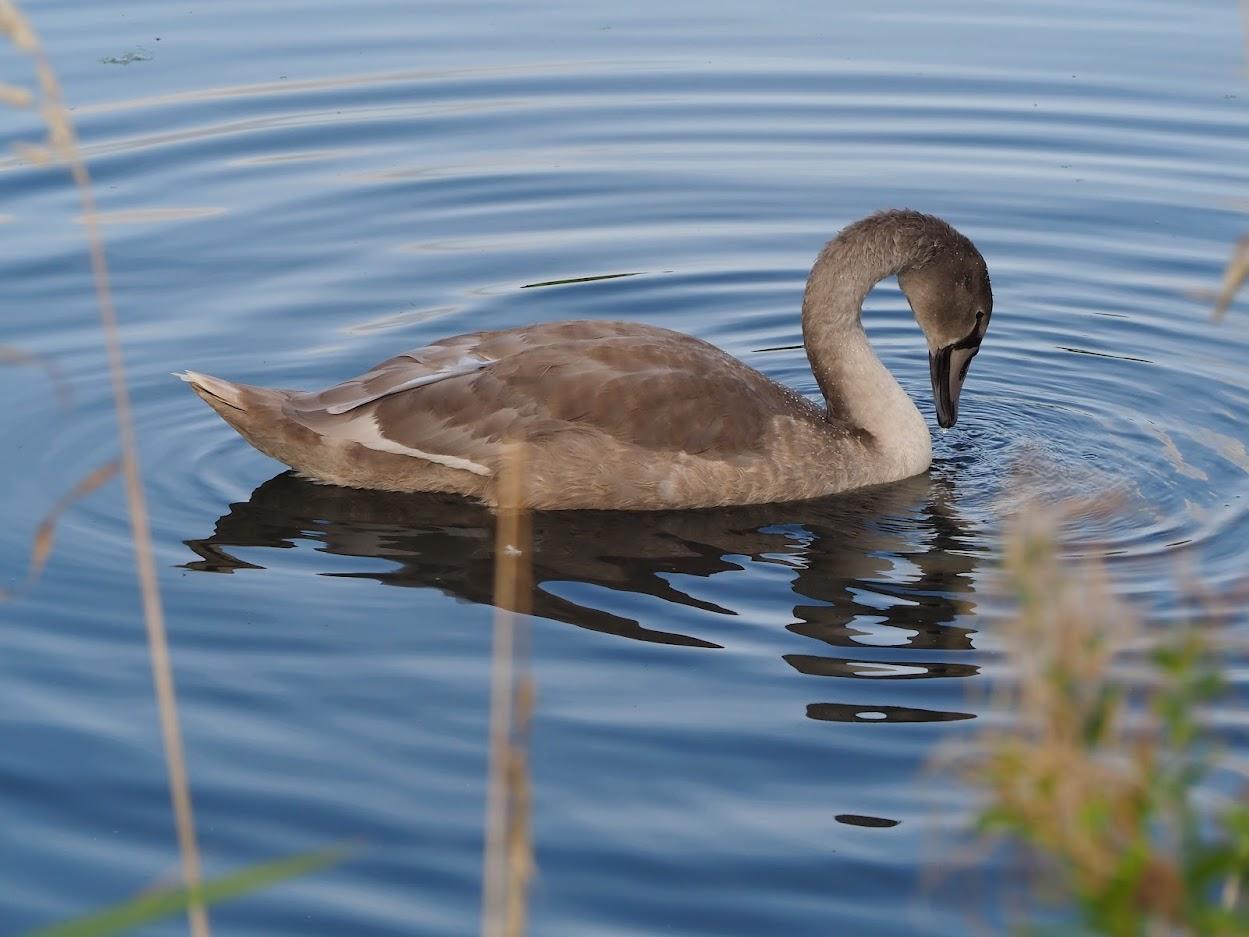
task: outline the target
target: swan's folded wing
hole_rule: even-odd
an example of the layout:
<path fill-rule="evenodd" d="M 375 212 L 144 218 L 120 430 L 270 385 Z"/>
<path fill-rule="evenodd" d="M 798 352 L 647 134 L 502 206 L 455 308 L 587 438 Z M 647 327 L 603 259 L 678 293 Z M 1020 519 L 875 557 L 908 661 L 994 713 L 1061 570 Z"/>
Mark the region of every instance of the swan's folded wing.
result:
<path fill-rule="evenodd" d="M 699 455 L 704 458 L 736 461 L 764 456 L 774 420 L 809 404 L 711 345 L 655 329 L 647 333 L 540 342 L 520 340 L 505 347 L 486 341 L 468 343 L 469 335 L 458 338 L 455 346 L 432 347 L 392 359 L 359 378 L 317 394 L 293 398 L 289 415 L 328 438 L 355 442 L 374 450 L 403 454 L 480 474 L 495 472 L 504 442 L 515 439 L 550 444 L 563 433 L 600 445 L 605 459 L 624 448 Z"/>
<path fill-rule="evenodd" d="M 338 415 L 345 414 L 390 395 L 478 371 L 490 363 L 490 358 L 479 351 L 482 332 L 449 339 L 396 356 L 383 362 L 364 374 L 322 391 L 292 394 L 288 401 L 288 408 L 293 413 Z"/>

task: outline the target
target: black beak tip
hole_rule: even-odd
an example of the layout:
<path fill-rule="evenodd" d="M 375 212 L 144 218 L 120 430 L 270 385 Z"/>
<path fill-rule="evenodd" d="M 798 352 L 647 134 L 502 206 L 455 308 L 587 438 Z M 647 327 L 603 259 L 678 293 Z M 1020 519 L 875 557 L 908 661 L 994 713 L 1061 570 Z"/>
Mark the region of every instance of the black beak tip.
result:
<path fill-rule="evenodd" d="M 938 425 L 945 430 L 954 426 L 957 420 L 957 393 L 952 391 L 950 384 L 951 373 L 950 373 L 952 346 L 947 346 L 930 354 L 930 368 L 933 396 Z"/>

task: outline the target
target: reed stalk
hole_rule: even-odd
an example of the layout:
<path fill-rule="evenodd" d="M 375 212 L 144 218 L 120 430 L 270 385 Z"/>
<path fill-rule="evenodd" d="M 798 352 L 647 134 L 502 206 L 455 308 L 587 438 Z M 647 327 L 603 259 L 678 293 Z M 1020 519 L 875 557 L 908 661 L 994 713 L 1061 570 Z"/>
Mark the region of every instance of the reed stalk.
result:
<path fill-rule="evenodd" d="M 1224 272 L 1214 305 L 1212 317 L 1217 322 L 1224 317 L 1249 274 L 1249 234 L 1240 238 L 1234 247 Z"/>
<path fill-rule="evenodd" d="M 527 889 L 534 868 L 529 833 L 528 733 L 535 694 L 533 679 L 528 669 L 529 639 L 526 623 L 532 597 L 531 525 L 529 512 L 522 506 L 526 467 L 524 446 L 514 442 L 507 448 L 499 481 L 496 535 L 489 758 L 483 873 L 481 937 L 520 937 L 525 933 L 527 916 Z"/>
<path fill-rule="evenodd" d="M 90 174 L 78 145 L 76 133 L 57 78 L 39 38 L 15 0 L 0 0 L 0 29 L 14 45 L 32 59 L 39 88 L 39 109 L 48 130 L 46 146 L 22 148 L 24 156 L 38 163 L 59 161 L 68 167 L 78 193 L 111 382 L 121 456 L 121 467 L 138 579 L 181 862 L 183 881 L 190 897 L 187 910 L 192 937 L 209 937 L 210 925 L 202 896 L 202 874 L 164 615 L 157 574 L 146 499 L 142 483 L 133 414 L 127 381 L 117 314 L 111 290 L 107 261 Z M 12 103 L 23 103 L 23 89 L 8 89 L 5 98 Z"/>

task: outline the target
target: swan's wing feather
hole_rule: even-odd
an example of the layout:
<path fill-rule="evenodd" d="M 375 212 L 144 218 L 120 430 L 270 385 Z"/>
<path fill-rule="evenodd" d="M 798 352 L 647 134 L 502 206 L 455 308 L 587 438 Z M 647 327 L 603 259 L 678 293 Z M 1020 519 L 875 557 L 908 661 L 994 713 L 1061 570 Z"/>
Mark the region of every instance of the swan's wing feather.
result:
<path fill-rule="evenodd" d="M 397 368 L 390 372 L 379 375 L 349 388 L 353 391 L 343 402 L 325 405 L 325 411 L 332 415 L 343 414 L 384 397 L 444 380 L 469 374 L 482 369 L 489 363 L 483 359 L 469 359 L 447 368 L 432 372 L 418 373 L 411 377 L 405 377 L 406 371 Z"/>
<path fill-rule="evenodd" d="M 607 323 L 561 323 L 529 329 L 466 336 L 389 360 L 362 377 L 298 402 L 293 416 L 325 436 L 353 441 L 374 449 L 412 455 L 482 474 L 493 473 L 506 440 L 548 441 L 562 433 L 597 436 L 604 446 L 632 446 L 662 452 L 684 452 L 728 460 L 763 456 L 770 423 L 778 413 L 811 405 L 710 344 L 654 327 Z"/>
<path fill-rule="evenodd" d="M 481 333 L 471 335 L 459 336 L 396 356 L 383 362 L 364 374 L 321 391 L 291 395 L 288 404 L 292 411 L 314 414 L 342 415 L 390 395 L 480 370 L 491 362 L 479 352 Z"/>

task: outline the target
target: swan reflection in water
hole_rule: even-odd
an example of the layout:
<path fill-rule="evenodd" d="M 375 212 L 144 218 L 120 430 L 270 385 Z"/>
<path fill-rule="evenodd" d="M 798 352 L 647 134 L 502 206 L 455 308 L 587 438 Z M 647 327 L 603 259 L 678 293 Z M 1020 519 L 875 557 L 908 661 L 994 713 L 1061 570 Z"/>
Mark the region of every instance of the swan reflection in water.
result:
<path fill-rule="evenodd" d="M 971 651 L 973 631 L 960 623 L 972 608 L 973 575 L 979 559 L 976 544 L 953 507 L 949 480 L 924 476 L 821 500 L 723 509 L 636 513 L 597 511 L 538 512 L 532 516 L 534 615 L 633 640 L 700 648 L 720 648 L 710 637 L 665 630 L 663 621 L 639 621 L 557 594 L 554 587 L 577 583 L 657 598 L 677 606 L 732 616 L 737 612 L 680 590 L 680 577 L 702 577 L 743 568 L 737 558 L 789 567 L 796 598 L 788 630 L 821 643 L 812 649 L 846 648 L 906 651 L 896 663 L 811 653 L 783 655 L 792 668 L 807 675 L 892 680 L 974 676 L 979 668 L 963 662 L 910 660 L 912 651 Z M 319 485 L 285 472 L 259 486 L 248 501 L 232 505 L 208 538 L 184 541 L 200 558 L 185 567 L 219 574 L 263 567 L 230 554 L 230 547 L 290 548 L 296 540 L 315 540 L 327 554 L 388 560 L 394 568 L 324 575 L 374 579 L 384 585 L 433 588 L 458 599 L 490 606 L 494 583 L 494 520 L 490 512 L 457 496 L 366 491 Z M 836 703 L 812 703 L 807 715 L 818 720 L 920 722 L 972 718 L 971 714 L 897 706 L 863 707 Z"/>
<path fill-rule="evenodd" d="M 956 658 L 970 656 L 974 632 L 965 625 L 973 609 L 974 572 L 983 548 L 952 506 L 953 491 L 948 478 L 924 476 L 821 500 L 698 511 L 638 512 L 556 511 L 533 514 L 533 614 L 637 641 L 698 648 L 719 648 L 713 632 L 697 636 L 672 630 L 661 610 L 640 621 L 591 605 L 596 591 L 567 587 L 572 582 L 655 598 L 676 606 L 732 617 L 738 612 L 682 590 L 682 579 L 742 570 L 744 560 L 788 567 L 794 599 L 788 631 L 812 640 L 811 653 L 786 653 L 782 659 L 802 675 L 846 678 L 867 691 L 870 682 L 888 681 L 902 700 L 914 700 L 914 692 L 894 681 L 976 676 L 980 668 Z M 185 542 L 200 558 L 185 567 L 211 573 L 265 568 L 230 554 L 230 547 L 294 547 L 296 541 L 316 541 L 324 553 L 392 562 L 392 569 L 321 574 L 375 580 L 389 586 L 429 587 L 460 599 L 492 606 L 495 583 L 495 520 L 489 511 L 455 496 L 372 491 L 317 485 L 287 472 L 264 483 L 217 521 L 213 536 Z M 808 703 L 806 715 L 814 721 L 909 723 L 966 721 L 974 714 L 943 708 L 823 701 Z M 898 823 L 888 818 L 838 814 L 836 821 L 854 826 L 889 827 Z M 951 686 L 936 697 L 958 705 L 964 694 Z M 579 602 L 555 591 L 576 592 Z"/>

